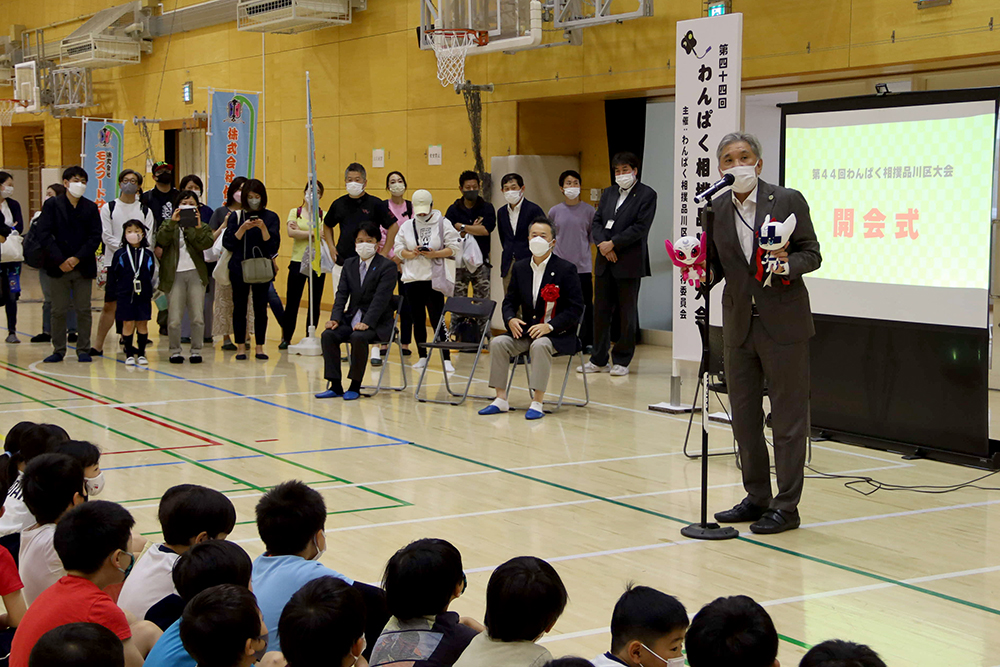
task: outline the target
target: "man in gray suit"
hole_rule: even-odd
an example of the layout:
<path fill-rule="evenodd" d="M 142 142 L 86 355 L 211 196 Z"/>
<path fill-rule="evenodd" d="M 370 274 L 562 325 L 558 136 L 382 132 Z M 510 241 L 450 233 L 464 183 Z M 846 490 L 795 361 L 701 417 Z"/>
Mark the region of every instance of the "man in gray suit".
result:
<path fill-rule="evenodd" d="M 738 443 L 746 498 L 733 508 L 714 515 L 720 523 L 752 522 L 753 533 L 773 534 L 796 528 L 801 524 L 797 507 L 802 491 L 809 422 L 809 338 L 815 334 L 808 293 L 801 276 L 819 268 L 822 259 L 806 201 L 800 193 L 759 180 L 762 164 L 760 143 L 752 134 L 732 133 L 723 138 L 717 150 L 720 172 L 734 174 L 733 190 L 714 198 L 715 221 L 712 254 L 713 280 L 727 279 L 723 295 L 724 368 L 732 409 L 732 427 Z M 766 216 L 783 222 L 793 212 L 798 222 L 788 244 L 770 254 L 786 262 L 775 270 L 767 286 L 767 253 L 759 247 L 759 233 Z M 772 496 L 762 403 L 765 383 L 771 404 L 778 493 Z"/>

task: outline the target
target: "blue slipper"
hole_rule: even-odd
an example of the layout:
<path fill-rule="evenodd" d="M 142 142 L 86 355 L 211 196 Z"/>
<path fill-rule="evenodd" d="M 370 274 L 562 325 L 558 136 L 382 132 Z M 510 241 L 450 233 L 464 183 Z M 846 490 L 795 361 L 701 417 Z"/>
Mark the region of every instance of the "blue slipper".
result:
<path fill-rule="evenodd" d="M 328 390 L 315 394 L 315 398 L 320 399 L 337 398 L 342 395 L 338 393 L 332 389 L 328 389 Z"/>
<path fill-rule="evenodd" d="M 500 414 L 505 412 L 495 405 L 492 404 L 480 410 L 477 414 L 485 416 Z"/>
<path fill-rule="evenodd" d="M 86 352 L 81 352 L 77 354 L 78 358 L 78 362 L 83 363 L 91 363 L 92 359 L 91 355 Z"/>
<path fill-rule="evenodd" d="M 53 353 L 44 359 L 42 363 L 57 363 L 63 361 L 64 355 L 57 353 Z"/>
<path fill-rule="evenodd" d="M 359 399 L 361 395 L 357 392 L 348 390 L 343 395 L 343 399 L 346 401 L 350 401 Z"/>
<path fill-rule="evenodd" d="M 532 409 L 528 409 L 525 414 L 525 420 L 535 420 L 543 418 L 545 416 L 543 412 Z"/>

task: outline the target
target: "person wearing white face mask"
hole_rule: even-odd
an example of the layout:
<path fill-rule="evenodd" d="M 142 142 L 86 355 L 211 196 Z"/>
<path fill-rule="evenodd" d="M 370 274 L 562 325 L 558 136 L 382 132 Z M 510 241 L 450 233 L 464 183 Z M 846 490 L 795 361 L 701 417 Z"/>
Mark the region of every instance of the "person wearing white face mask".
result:
<path fill-rule="evenodd" d="M 595 266 L 594 340 L 593 353 L 585 365 L 577 368 L 577 372 L 609 372 L 614 376 L 626 376 L 634 354 L 638 329 L 638 296 L 641 278 L 651 275 L 647 239 L 655 215 L 657 195 L 653 189 L 639 181 L 639 161 L 637 156 L 626 151 L 615 155 L 612 161 L 616 184 L 604 190 L 592 223 L 592 236 L 599 249 Z M 613 316 L 617 311 L 620 328 L 613 351 L 611 347 Z"/>
<path fill-rule="evenodd" d="M 541 208 L 535 203 L 525 199 L 524 179 L 518 173 L 508 173 L 501 178 L 501 186 L 506 204 L 497 211 L 497 228 L 502 246 L 501 271 L 505 292 L 510 282 L 509 271 L 514 262 L 532 257 L 528 247 L 529 229 L 534 220 L 546 216 Z"/>
<path fill-rule="evenodd" d="M 203 343 L 210 346 L 213 344 L 214 304 L 214 283 L 211 278 L 216 263 L 210 260 L 211 249 L 205 251 L 204 255 L 209 275 L 209 283 L 206 289 L 203 310 L 203 320 L 204 324 L 203 337 Z M 198 206 L 202 222 L 207 225 L 214 214 L 213 209 L 207 205 L 207 199 L 202 179 L 197 174 L 188 174 L 181 179 L 180 186 L 181 192 L 186 190 L 194 192 L 200 202 Z M 186 311 L 181 323 L 181 344 L 191 344 L 192 320 Z"/>
<path fill-rule="evenodd" d="M 392 220 L 384 203 L 378 198 L 367 192 L 367 176 L 365 168 L 358 163 L 352 163 L 345 169 L 345 187 L 347 194 L 340 197 L 333 202 L 324 219 L 324 238 L 336 264 L 342 266 L 348 258 L 356 256 L 355 239 L 359 223 L 364 220 L 372 220 L 380 227 L 387 230 L 392 226 Z M 334 231 L 338 227 L 340 234 L 338 241 L 334 242 Z"/>
<path fill-rule="evenodd" d="M 731 192 L 725 192 L 714 199 L 715 220 L 711 271 L 714 282 L 726 278 L 723 302 L 724 363 L 732 408 L 732 427 L 739 447 L 746 498 L 733 508 L 714 515 L 720 523 L 753 522 L 749 528 L 755 533 L 774 534 L 799 527 L 800 520 L 797 508 L 803 488 L 809 421 L 809 338 L 815 333 L 807 288 L 801 277 L 821 266 L 821 254 L 805 199 L 799 192 L 766 183 L 758 178 L 763 166 L 760 143 L 752 134 L 732 133 L 723 138 L 717 150 L 720 172 L 736 176 Z M 765 287 L 768 275 L 757 240 L 765 216 L 784 221 L 793 213 L 797 223 L 788 245 L 770 254 L 786 262 L 772 277 L 770 286 Z M 766 385 L 773 415 L 774 454 L 777 473 L 777 496 L 772 493 L 769 455 L 763 428 L 762 395 Z"/>
<path fill-rule="evenodd" d="M 649 587 L 630 585 L 615 605 L 611 620 L 611 649 L 591 661 L 595 667 L 684 667 L 682 648 L 689 621 L 684 605 L 676 598 Z"/>
<path fill-rule="evenodd" d="M 51 279 L 44 270 L 38 270 L 38 276 L 43 297 L 42 310 L 42 333 L 37 334 L 30 339 L 30 343 L 51 343 L 51 314 L 52 308 L 50 288 Z M 68 342 L 77 342 L 77 328 L 76 311 L 71 307 L 67 313 Z M 43 205 L 48 200 L 65 194 L 66 188 L 60 183 L 52 183 L 46 190 Z M 40 217 L 42 212 L 40 208 L 33 216 L 29 224 L 29 229 Z"/>
<path fill-rule="evenodd" d="M 557 238 L 554 224 L 543 216 L 531 224 L 529 246 L 532 258 L 516 262 L 511 269 L 511 280 L 501 307 L 508 334 L 495 337 L 490 344 L 491 371 L 488 385 L 496 390 L 496 401 L 479 411 L 479 415 L 493 415 L 508 412 L 507 389 L 510 358 L 530 351 L 530 371 L 532 402 L 524 417 L 529 421 L 544 417 L 543 404 L 554 354 L 575 354 L 578 350 L 577 330 L 584 311 L 583 297 L 575 265 L 553 254 L 552 249 Z"/>
<path fill-rule="evenodd" d="M 377 340 L 387 341 L 391 337 L 394 318 L 390 303 L 396 282 L 397 270 L 393 262 L 376 252 L 379 229 L 373 221 L 361 221 L 355 239 L 355 256 L 345 261 L 332 311 L 321 337 L 325 368 L 324 375 L 329 385 L 327 390 L 316 395 L 320 399 L 342 397 L 346 400 L 360 399 L 360 389 L 367 365 L 369 346 Z M 341 368 L 341 344 L 347 342 L 351 344 L 351 362 L 348 377 L 352 382 L 347 392 L 343 391 Z"/>
<path fill-rule="evenodd" d="M 433 198 L 428 190 L 417 190 L 413 196 L 413 219 L 403 224 L 395 238 L 394 253 L 402 262 L 402 279 L 405 289 L 405 299 L 408 303 L 414 323 L 414 337 L 418 346 L 419 359 L 413 368 L 422 369 L 426 366 L 428 351 L 420 345 L 426 342 L 428 315 L 433 328 L 437 326 L 444 306 L 445 298 L 453 297 L 453 292 L 447 294 L 434 288 L 434 272 L 442 270 L 454 280 L 454 257 L 460 252 L 460 234 L 439 210 L 433 208 Z M 449 351 L 444 351 L 444 370 L 449 373 L 454 372 Z"/>
<path fill-rule="evenodd" d="M 20 342 L 16 335 L 17 319 L 17 301 L 20 295 L 20 291 L 14 289 L 14 285 L 20 286 L 21 262 L 2 262 L 0 266 L 0 300 L 5 306 L 7 318 L 8 334 L 6 342 L 10 344 L 16 344 Z M 8 172 L 0 171 L 0 243 L 4 242 L 13 232 L 19 235 L 24 235 L 24 221 L 19 203 L 12 198 L 14 193 L 13 176 Z"/>
<path fill-rule="evenodd" d="M 67 190 L 65 195 L 45 201 L 40 219 L 36 222 L 45 253 L 44 269 L 52 279 L 49 286 L 52 299 L 52 330 L 53 354 L 45 358 L 46 363 L 62 362 L 67 350 L 66 329 L 66 316 L 72 298 L 78 318 L 78 340 L 77 357 L 80 362 L 89 363 L 92 359 L 90 355 L 92 318 L 90 306 L 93 283 L 97 274 L 96 251 L 101 241 L 101 223 L 99 210 L 94 202 L 84 197 L 87 187 L 88 173 L 78 165 L 64 170 L 63 182 Z"/>
<path fill-rule="evenodd" d="M 154 222 L 152 211 L 140 201 L 139 194 L 143 181 L 142 176 L 133 170 L 127 169 L 119 174 L 118 181 L 120 193 L 117 199 L 105 203 L 101 208 L 102 240 L 104 247 L 103 262 L 106 270 L 110 273 L 114 256 L 120 247 L 125 223 L 131 220 L 140 220 L 148 231 L 153 228 Z M 116 324 L 117 297 L 113 286 L 105 285 L 104 305 L 100 318 L 94 344 L 90 351 L 91 356 L 102 356 L 105 340 L 112 326 Z M 117 333 L 122 333 L 120 324 Z"/>
<path fill-rule="evenodd" d="M 548 211 L 548 217 L 554 224 L 558 232 L 554 251 L 556 255 L 573 263 L 577 268 L 585 305 L 585 310 L 580 331 L 580 338 L 583 345 L 585 354 L 591 354 L 594 330 L 593 321 L 593 289 L 592 222 L 595 212 L 593 206 L 581 200 L 581 176 L 576 170 L 566 170 L 559 176 L 559 185 L 565 201 L 554 206 Z"/>
<path fill-rule="evenodd" d="M 309 276 L 301 272 L 301 264 L 309 245 L 310 235 L 314 238 L 322 233 L 321 222 L 313 227 L 313 210 L 317 213 L 316 221 L 322 221 L 324 212 L 317 201 L 314 209 L 312 198 L 311 184 L 307 184 L 304 189 L 303 201 L 298 207 L 290 210 L 286 222 L 287 232 L 293 243 L 287 278 L 284 317 L 282 324 L 282 339 L 278 349 L 285 349 L 293 342 L 299 312 L 304 293 L 309 282 Z M 318 326 L 321 304 L 325 283 L 325 275 L 312 271 L 312 310 L 307 315 L 307 326 Z M 324 193 L 323 183 L 317 180 L 316 193 L 321 200 Z M 308 291 L 305 295 L 308 302 Z"/>

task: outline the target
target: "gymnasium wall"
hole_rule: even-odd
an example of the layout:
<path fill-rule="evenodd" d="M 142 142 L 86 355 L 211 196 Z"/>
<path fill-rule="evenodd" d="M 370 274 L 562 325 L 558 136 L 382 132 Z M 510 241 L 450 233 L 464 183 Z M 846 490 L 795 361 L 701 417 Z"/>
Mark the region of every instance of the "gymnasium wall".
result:
<path fill-rule="evenodd" d="M 456 197 L 457 173 L 472 166 L 470 131 L 462 98 L 436 81 L 434 54 L 416 49 L 415 28 L 419 22 L 419 0 L 369 0 L 367 11 L 355 13 L 354 24 L 295 36 L 268 35 L 263 41 L 259 34 L 238 32 L 232 23 L 155 40 L 153 51 L 139 65 L 93 71 L 98 107 L 88 114 L 130 119 L 135 115 L 173 120 L 207 109 L 207 87 L 264 90 L 265 150 L 258 153 L 257 175 L 265 175 L 273 206 L 281 215 L 298 202 L 306 174 L 304 69 L 312 73 L 319 175 L 327 187 L 326 203 L 343 193 L 341 171 L 350 160 L 370 165 L 372 148 L 385 149 L 385 169 L 370 169 L 370 191 L 381 194 L 387 171 L 401 169 L 412 188 L 429 188 L 442 208 Z M 561 46 L 510 55 L 496 54 L 469 58 L 465 73 L 473 82 L 496 84 L 495 93 L 483 95 L 483 147 L 487 166 L 492 155 L 580 154 L 585 189 L 609 184 L 604 99 L 669 93 L 675 79 L 672 68 L 675 22 L 702 15 L 702 0 L 655 0 L 655 17 L 583 30 L 584 47 Z M 847 79 L 876 71 L 913 71 L 961 65 L 964 59 L 988 60 L 1000 53 L 1000 30 L 988 31 L 991 11 L 985 3 L 961 3 L 925 10 L 898 0 L 829 0 L 820 3 L 797 0 L 733 0 L 733 10 L 745 13 L 745 88 L 757 85 L 797 85 L 830 78 Z M 32 0 L 3 0 L 2 30 L 16 24 L 32 27 L 66 21 L 45 31 L 47 43 L 71 33 L 81 22 L 68 20 L 116 4 L 107 0 L 69 0 L 57 3 Z M 76 163 L 79 151 L 80 122 L 42 117 L 18 117 L 17 122 L 44 123 L 47 166 Z M 125 125 L 128 167 L 145 168 L 144 145 L 135 126 Z M 429 144 L 443 145 L 443 165 L 427 166 L 426 151 Z M 182 104 L 181 85 L 191 79 L 196 87 L 193 106 Z M 17 152 L 6 136 L 0 144 L 0 165 Z M 164 10 L 196 4 L 199 0 L 163 0 Z M 153 131 L 153 152 L 162 156 L 162 132 Z M 545 32 L 545 42 L 557 40 L 559 32 Z"/>

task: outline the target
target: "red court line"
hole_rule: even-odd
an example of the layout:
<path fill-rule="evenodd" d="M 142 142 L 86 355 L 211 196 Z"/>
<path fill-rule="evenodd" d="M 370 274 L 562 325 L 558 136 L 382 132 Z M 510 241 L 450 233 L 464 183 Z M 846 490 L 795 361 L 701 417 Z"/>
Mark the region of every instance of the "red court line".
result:
<path fill-rule="evenodd" d="M 124 407 L 115 407 L 113 403 L 96 398 L 75 390 L 18 370 L 7 366 L 7 371 L 92 401 L 102 405 L 108 405 L 119 411 L 191 437 L 209 444 L 203 446 L 221 446 L 224 444 L 201 435 L 162 421 L 153 418 Z M 141 451 L 167 450 L 172 448 L 155 448 Z"/>
<path fill-rule="evenodd" d="M 255 443 L 276 442 L 280 440 L 278 439 L 266 439 L 264 440 L 256 440 Z"/>

